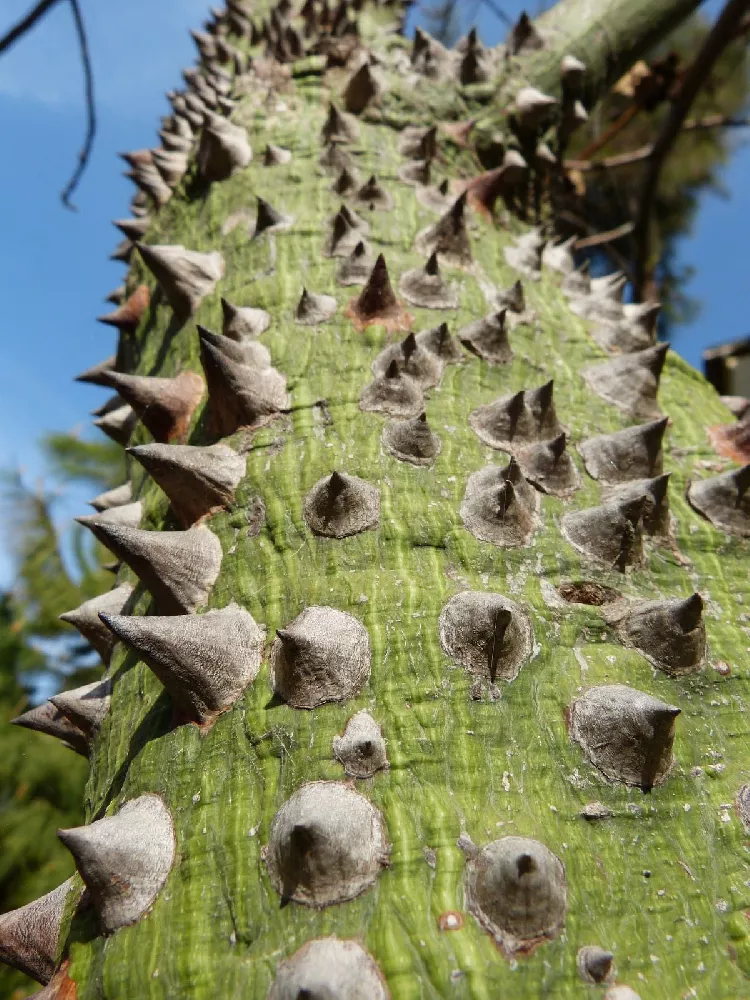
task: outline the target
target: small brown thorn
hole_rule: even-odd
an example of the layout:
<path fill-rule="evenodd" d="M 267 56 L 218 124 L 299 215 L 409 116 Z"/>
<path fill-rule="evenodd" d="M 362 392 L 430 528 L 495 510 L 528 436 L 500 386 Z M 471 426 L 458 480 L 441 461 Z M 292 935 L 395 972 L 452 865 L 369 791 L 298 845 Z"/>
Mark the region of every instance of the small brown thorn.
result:
<path fill-rule="evenodd" d="M 118 392 L 120 396 L 128 402 L 157 441 L 168 442 L 174 440 L 184 440 L 188 432 L 192 416 L 204 394 L 205 386 L 202 378 L 194 372 L 184 372 L 174 378 L 151 377 L 111 372 L 107 375 L 107 384 Z"/>
<path fill-rule="evenodd" d="M 141 320 L 149 308 L 150 300 L 150 293 L 147 285 L 143 284 L 138 286 L 125 302 L 112 312 L 98 317 L 98 321 L 106 325 L 113 326 L 125 333 L 132 333 L 136 331 Z"/>
<path fill-rule="evenodd" d="M 356 329 L 360 331 L 373 324 L 383 325 L 389 332 L 411 329 L 412 318 L 398 301 L 392 287 L 384 255 L 379 254 L 366 285 L 358 297 L 350 302 L 345 313 L 352 321 Z"/>

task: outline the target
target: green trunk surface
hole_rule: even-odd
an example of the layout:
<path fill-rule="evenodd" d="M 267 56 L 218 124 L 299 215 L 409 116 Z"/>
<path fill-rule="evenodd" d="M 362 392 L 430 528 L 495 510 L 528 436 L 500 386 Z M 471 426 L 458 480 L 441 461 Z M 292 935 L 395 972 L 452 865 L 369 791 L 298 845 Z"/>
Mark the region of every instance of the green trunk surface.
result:
<path fill-rule="evenodd" d="M 273 322 L 261 339 L 288 380 L 292 411 L 258 432 L 240 432 L 227 441 L 247 455 L 247 472 L 233 507 L 206 522 L 221 540 L 225 558 L 208 607 L 237 602 L 267 629 L 268 642 L 308 605 L 326 605 L 353 614 L 368 630 L 373 650 L 371 678 L 358 698 L 307 712 L 273 700 L 267 655 L 252 687 L 208 732 L 173 723 L 171 700 L 150 670 L 120 645 L 113 659 L 113 706 L 95 748 L 85 806 L 90 821 L 147 791 L 161 795 L 175 818 L 178 856 L 167 883 L 146 918 L 104 939 L 91 917 L 74 919 L 66 946 L 79 1000 L 264 998 L 279 963 L 310 939 L 331 934 L 358 939 L 375 959 L 394 998 L 577 998 L 600 991 L 581 982 L 575 969 L 577 948 L 594 943 L 614 952 L 618 980 L 646 999 L 749 997 L 750 941 L 747 837 L 732 804 L 748 770 L 747 543 L 721 534 L 689 507 L 683 495 L 688 480 L 726 466 L 711 450 L 705 428 L 731 419 L 709 385 L 674 354 L 668 358 L 658 399 L 671 420 L 664 447 L 676 544 L 650 547 L 643 567 L 623 576 L 588 564 L 560 534 L 561 515 L 600 503 L 600 486 L 585 474 L 574 444 L 630 422 L 587 389 L 580 371 L 603 357 L 550 274 L 523 285 L 536 322 L 510 332 L 514 361 L 496 368 L 468 353 L 426 395 L 428 420 L 443 444 L 433 468 L 418 468 L 397 461 L 380 446 L 384 417 L 360 411 L 358 401 L 376 354 L 393 338 L 379 325 L 358 333 L 343 311 L 360 289 L 336 285 L 337 262 L 321 255 L 327 225 L 340 203 L 318 162 L 328 94 L 340 92 L 348 70 L 294 78 L 269 96 L 257 81 L 232 117 L 247 128 L 255 156 L 250 166 L 202 196 L 179 192 L 155 217 L 145 241 L 223 251 L 227 275 L 193 318 L 213 330 L 221 330 L 219 297 L 268 310 Z M 275 812 L 304 782 L 346 779 L 331 741 L 360 709 L 367 709 L 383 728 L 391 768 L 355 785 L 384 815 L 392 848 L 389 866 L 360 898 L 318 911 L 279 900 L 261 856 Z M 484 446 L 468 426 L 476 406 L 549 380 L 584 484 L 570 501 L 542 497 L 543 527 L 521 549 L 501 549 L 475 539 L 461 523 L 459 508 L 469 474 L 508 457 Z M 464 832 L 479 846 L 509 834 L 539 839 L 565 863 L 569 910 L 562 934 L 524 957 L 508 960 L 465 907 L 465 856 L 455 843 Z M 652 794 L 604 782 L 569 737 L 565 710 L 587 686 L 623 682 L 678 706 L 674 771 Z M 595 608 L 550 601 L 551 588 L 570 580 L 595 580 L 634 598 L 705 596 L 709 654 L 704 670 L 672 680 L 620 642 Z M 413 251 L 414 235 L 437 219 L 398 178 L 396 109 L 405 123 L 447 110 L 457 118 L 474 106 L 448 85 L 423 80 L 410 107 L 394 85 L 385 122 L 361 120 L 357 149 L 362 181 L 374 172 L 395 201 L 394 211 L 368 213 L 371 246 L 385 254 L 392 281 L 424 260 Z M 450 597 L 467 589 L 508 596 L 530 614 L 534 635 L 534 655 L 497 701 L 471 698 L 471 677 L 441 650 L 437 618 Z M 442 269 L 460 288 L 460 309 L 446 313 L 410 308 L 417 333 L 447 320 L 452 332 L 491 311 L 480 285 L 509 286 L 517 277 L 502 253 L 521 225 L 495 225 L 471 212 L 473 270 Z M 341 540 L 315 537 L 306 526 L 301 505 L 311 485 L 334 469 L 363 478 L 381 489 L 380 528 Z M 166 303 L 157 299 L 124 350 L 138 373 L 166 375 L 201 369 L 195 321 L 178 328 Z M 295 220 L 292 229 L 251 241 L 242 225 L 223 237 L 221 226 L 232 212 L 254 208 L 256 194 Z M 138 466 L 131 472 L 149 529 L 176 528 L 165 496 Z M 338 299 L 335 318 L 317 328 L 295 325 L 293 312 L 303 286 Z M 441 139 L 436 181 L 477 172 L 469 156 Z M 618 46 L 625 20 L 659 4 L 629 3 L 595 29 L 574 21 L 570 36 L 610 30 Z M 361 17 L 381 55 L 405 43 L 384 31 L 389 13 Z M 261 164 L 266 141 L 290 148 L 293 161 L 270 169 Z M 696 5 L 683 0 L 655 15 L 660 30 Z M 611 809 L 612 818 L 591 824 L 579 814 L 594 799 Z M 464 915 L 460 930 L 441 931 L 439 917 L 448 910 Z M 189 441 L 210 443 L 199 414 Z M 257 497 L 266 509 L 259 533 L 251 525 Z M 128 285 L 154 281 L 135 262 Z M 151 599 L 141 590 L 134 614 L 148 613 Z M 588 19 L 590 1 L 569 7 Z"/>

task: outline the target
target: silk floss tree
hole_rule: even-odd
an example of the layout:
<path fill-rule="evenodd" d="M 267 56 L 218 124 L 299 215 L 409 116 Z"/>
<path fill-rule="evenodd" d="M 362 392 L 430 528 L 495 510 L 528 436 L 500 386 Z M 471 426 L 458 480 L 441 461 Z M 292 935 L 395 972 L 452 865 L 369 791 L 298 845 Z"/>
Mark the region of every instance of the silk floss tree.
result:
<path fill-rule="evenodd" d="M 406 40 L 399 5 L 357 2 L 262 5 L 233 0 L 194 35 L 200 58 L 170 99 L 159 148 L 126 154 L 138 191 L 120 228 L 130 272 L 103 321 L 118 330 L 117 353 L 80 377 L 113 393 L 99 410 L 98 426 L 128 450 L 130 479 L 81 518 L 119 564 L 114 588 L 64 615 L 103 655 L 102 680 L 36 708 L 16 722 L 57 736 L 90 760 L 85 826 L 59 831 L 78 873 L 56 891 L 0 918 L 0 955 L 43 983 L 40 998 L 561 997 L 746 996 L 750 956 L 747 919 L 746 646 L 744 619 L 750 472 L 713 453 L 705 429 L 728 421 L 728 411 L 701 377 L 655 339 L 655 305 L 623 303 L 623 275 L 590 276 L 554 233 L 565 142 L 605 88 L 697 5 L 695 0 L 564 0 L 534 22 L 523 16 L 503 46 L 487 50 L 473 32 L 449 52 L 422 31 Z"/>

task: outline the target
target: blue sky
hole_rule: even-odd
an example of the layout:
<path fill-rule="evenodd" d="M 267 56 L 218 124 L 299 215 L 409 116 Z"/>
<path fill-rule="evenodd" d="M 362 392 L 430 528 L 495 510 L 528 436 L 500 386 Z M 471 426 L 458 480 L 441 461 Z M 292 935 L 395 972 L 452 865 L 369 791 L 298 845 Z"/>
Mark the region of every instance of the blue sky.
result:
<path fill-rule="evenodd" d="M 92 161 L 75 198 L 80 210 L 74 214 L 62 208 L 58 195 L 74 165 L 86 125 L 82 76 L 69 6 L 61 2 L 36 30 L 0 60 L 0 119 L 3 125 L 4 154 L 0 159 L 3 239 L 0 243 L 0 269 L 2 360 L 0 367 L 0 469 L 21 466 L 28 482 L 34 483 L 45 473 L 37 442 L 44 431 L 78 429 L 88 433 L 89 411 L 103 401 L 103 391 L 73 383 L 74 375 L 113 351 L 114 333 L 94 321 L 107 292 L 122 281 L 124 266 L 107 260 L 119 237 L 109 220 L 125 215 L 133 186 L 123 178 L 116 152 L 155 144 L 159 117 L 168 112 L 164 91 L 180 83 L 180 68 L 194 61 L 194 48 L 187 29 L 199 26 L 209 8 L 207 0 L 132 0 L 120 3 L 82 0 L 96 77 L 99 129 Z M 681 261 L 697 270 L 688 291 L 704 303 L 698 321 L 675 332 L 674 347 L 697 365 L 702 347 L 746 334 L 747 268 L 743 251 L 750 206 L 750 188 L 745 181 L 750 159 L 746 147 L 733 158 L 722 179 L 731 199 L 705 195 L 693 236 L 681 247 Z M 32 0 L 3 0 L 0 12 L 0 34 L 26 12 Z M 69 491 L 56 508 L 61 524 L 83 509 L 86 497 Z M 481 6 L 478 17 L 486 42 L 496 41 L 506 30 Z M 9 582 L 12 569 L 6 536 L 2 536 L 0 584 Z M 523 4 L 513 0 L 501 4 L 509 15 L 516 16 Z M 706 11 L 714 14 L 719 2 L 711 0 Z"/>

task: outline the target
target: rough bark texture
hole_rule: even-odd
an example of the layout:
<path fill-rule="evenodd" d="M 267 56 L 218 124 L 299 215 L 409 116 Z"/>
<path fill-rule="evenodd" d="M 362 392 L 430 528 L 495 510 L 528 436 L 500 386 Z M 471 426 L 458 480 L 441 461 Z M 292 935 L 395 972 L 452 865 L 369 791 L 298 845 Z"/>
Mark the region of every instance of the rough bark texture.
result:
<path fill-rule="evenodd" d="M 264 998 L 280 964 L 315 937 L 354 939 L 372 956 L 394 998 L 579 998 L 586 989 L 576 968 L 579 947 L 597 946 L 613 953 L 617 979 L 646 1000 L 683 997 L 747 997 L 750 950 L 745 832 L 732 803 L 747 776 L 746 541 L 722 534 L 687 504 L 686 482 L 728 467 L 712 454 L 705 428 L 731 418 L 710 386 L 674 354 L 667 358 L 657 399 L 671 421 L 664 443 L 674 537 L 647 541 L 644 562 L 623 575 L 593 563 L 567 542 L 559 527 L 564 513 L 598 506 L 608 498 L 574 449 L 579 442 L 635 423 L 590 391 L 581 370 L 606 358 L 560 289 L 560 276 L 546 269 L 540 281 L 523 280 L 530 322 L 508 329 L 513 361 L 495 366 L 467 351 L 425 395 L 424 411 L 443 446 L 430 466 L 400 461 L 380 443 L 387 416 L 359 409 L 377 354 L 403 337 L 376 323 L 358 331 L 344 309 L 361 288 L 337 284 L 338 260 L 321 252 L 342 200 L 330 190 L 336 173 L 318 166 L 329 94 L 340 95 L 355 68 L 321 70 L 308 60 L 285 67 L 258 59 L 231 120 L 246 127 L 255 158 L 229 179 L 202 191 L 189 179 L 154 217 L 144 241 L 224 254 L 225 276 L 188 322 L 177 324 L 163 296 L 156 294 L 136 333 L 121 337 L 119 363 L 130 372 L 169 377 L 202 367 L 196 321 L 214 332 L 222 328 L 221 300 L 267 310 L 272 322 L 260 338 L 289 389 L 290 408 L 255 430 L 242 429 L 222 441 L 247 456 L 247 472 L 228 508 L 204 520 L 222 543 L 223 559 L 207 608 L 239 604 L 267 631 L 261 671 L 242 698 L 206 728 L 182 722 L 156 676 L 120 643 L 111 658 L 112 709 L 93 745 L 86 805 L 88 821 L 116 813 L 124 802 L 151 793 L 161 797 L 173 816 L 177 846 L 174 868 L 147 916 L 105 939 L 91 913 L 77 916 L 62 947 L 80 1000 Z M 389 765 L 355 787 L 382 814 L 391 855 L 371 886 L 353 900 L 318 909 L 283 899 L 269 877 L 264 853 L 278 809 L 306 783 L 348 780 L 333 748 L 352 715 L 367 710 L 383 732 Z M 534 532 L 520 547 L 501 548 L 473 537 L 458 515 L 469 476 L 491 463 L 506 467 L 509 455 L 484 446 L 468 423 L 475 408 L 549 381 L 582 487 L 566 500 L 543 494 Z M 438 219 L 401 179 L 400 126 L 490 112 L 484 98 L 462 96 L 451 80 L 410 83 L 387 68 L 408 43 L 384 29 L 395 24 L 394 10 L 366 8 L 358 17 L 364 40 L 378 51 L 389 87 L 380 106 L 358 118 L 359 138 L 343 147 L 353 154 L 362 184 L 374 173 L 395 207 L 381 212 L 347 201 L 369 224 L 368 245 L 385 257 L 392 283 L 426 261 L 413 250 L 416 235 Z M 505 954 L 469 908 L 466 865 L 486 844 L 507 836 L 537 840 L 564 864 L 568 900 L 563 930 L 528 953 Z M 676 708 L 673 770 L 650 792 L 604 781 L 569 734 L 569 706 L 591 686 L 626 684 Z M 309 606 L 344 611 L 366 627 L 371 647 L 371 675 L 357 696 L 306 710 L 291 708 L 272 694 L 270 643 Z M 580 592 L 641 600 L 684 598 L 698 590 L 706 602 L 707 659 L 700 672 L 672 678 L 620 641 L 594 604 L 567 603 L 575 581 L 590 581 Z M 438 622 L 443 607 L 461 591 L 496 593 L 520 608 L 531 622 L 533 651 L 512 682 L 482 683 L 442 650 Z M 635 53 L 623 37 L 651 38 L 696 4 L 568 0 L 540 23 L 567 31 L 573 52 L 591 65 L 597 87 Z M 524 228 L 466 209 L 474 264 L 461 270 L 441 262 L 441 272 L 458 290 L 460 308 L 443 312 L 409 306 L 416 334 L 447 322 L 452 333 L 495 310 L 494 294 L 517 280 L 502 251 Z M 381 491 L 378 526 L 339 539 L 311 532 L 303 504 L 311 488 L 334 471 L 362 479 Z M 143 529 L 181 529 L 158 486 L 133 463 L 134 496 L 144 504 Z M 293 223 L 250 240 L 244 223 L 223 235 L 226 218 L 243 211 L 254 220 L 258 196 Z M 471 157 L 439 133 L 433 183 L 477 173 Z M 336 314 L 316 327 L 294 322 L 302 290 L 336 297 Z M 531 53 L 519 78 L 546 87 L 567 48 L 556 42 L 553 52 Z M 187 441 L 214 445 L 206 410 L 198 409 Z M 291 161 L 264 165 L 266 143 L 292 151 Z M 137 259 L 128 275 L 128 290 L 154 280 Z M 138 584 L 132 614 L 155 613 L 150 598 Z M 490 621 L 491 641 L 502 641 L 508 617 Z M 290 836 L 292 848 L 308 858 L 315 847 Z M 140 424 L 133 443 L 151 441 Z M 123 567 L 117 583 L 138 581 Z M 612 38 L 612 59 L 597 32 Z"/>

